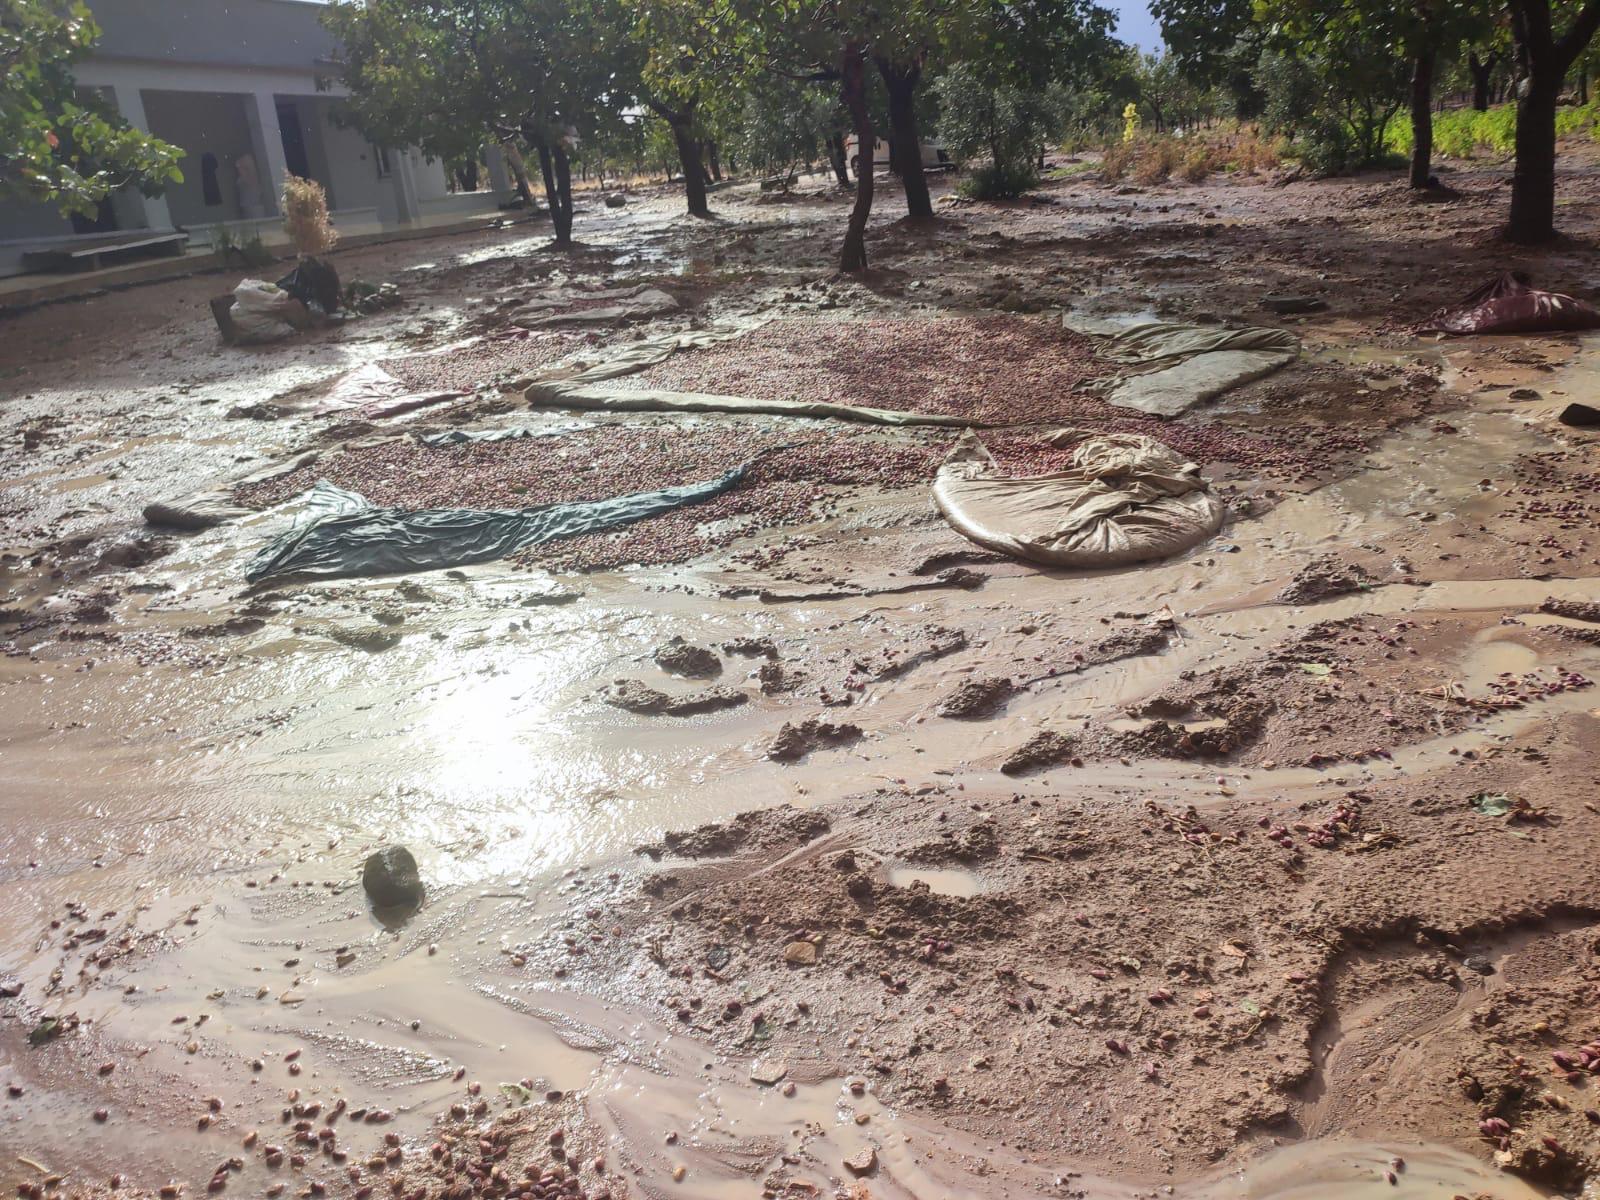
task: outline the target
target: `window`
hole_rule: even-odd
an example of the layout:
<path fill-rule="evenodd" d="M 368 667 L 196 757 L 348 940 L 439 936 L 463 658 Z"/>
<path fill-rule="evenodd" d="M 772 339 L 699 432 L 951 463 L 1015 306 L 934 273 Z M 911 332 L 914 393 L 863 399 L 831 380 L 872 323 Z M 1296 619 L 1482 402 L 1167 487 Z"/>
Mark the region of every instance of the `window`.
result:
<path fill-rule="evenodd" d="M 388 149 L 374 144 L 372 148 L 376 167 L 376 176 L 381 179 L 389 177 L 392 169 Z"/>

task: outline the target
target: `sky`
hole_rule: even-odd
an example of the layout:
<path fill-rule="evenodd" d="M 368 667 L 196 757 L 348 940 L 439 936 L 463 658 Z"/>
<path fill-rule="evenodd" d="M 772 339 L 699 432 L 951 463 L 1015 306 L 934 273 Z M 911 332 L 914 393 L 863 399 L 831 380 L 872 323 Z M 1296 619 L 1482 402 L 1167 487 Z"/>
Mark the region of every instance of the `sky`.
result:
<path fill-rule="evenodd" d="M 1159 30 L 1145 0 L 1103 0 L 1117 15 L 1117 36 L 1122 40 L 1138 46 L 1143 52 L 1156 52 L 1162 45 Z"/>

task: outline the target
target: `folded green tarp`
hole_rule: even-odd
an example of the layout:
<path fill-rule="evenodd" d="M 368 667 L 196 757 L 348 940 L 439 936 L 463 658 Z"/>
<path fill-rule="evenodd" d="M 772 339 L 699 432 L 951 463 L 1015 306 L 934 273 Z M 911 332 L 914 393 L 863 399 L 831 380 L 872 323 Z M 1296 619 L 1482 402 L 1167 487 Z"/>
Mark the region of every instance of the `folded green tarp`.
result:
<path fill-rule="evenodd" d="M 345 577 L 423 571 L 495 560 L 534 544 L 613 528 L 714 497 L 739 484 L 750 465 L 745 463 L 714 479 L 676 487 L 594 501 L 568 502 L 521 510 L 430 509 L 414 510 L 376 507 L 360 495 L 321 481 L 303 496 L 307 514 L 257 555 L 245 572 L 250 583 L 277 576 Z"/>

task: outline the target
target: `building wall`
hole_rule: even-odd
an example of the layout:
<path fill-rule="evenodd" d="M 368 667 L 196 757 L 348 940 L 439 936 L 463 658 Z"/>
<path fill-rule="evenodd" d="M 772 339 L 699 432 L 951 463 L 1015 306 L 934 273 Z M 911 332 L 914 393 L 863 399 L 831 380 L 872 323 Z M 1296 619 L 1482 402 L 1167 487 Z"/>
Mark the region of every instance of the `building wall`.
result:
<path fill-rule="evenodd" d="M 169 187 L 165 193 L 171 217 L 176 224 L 191 228 L 250 216 L 241 209 L 237 183 L 239 159 L 248 154 L 254 159 L 254 147 L 245 107 L 248 97 L 235 93 L 201 93 L 144 89 L 141 96 L 152 133 L 186 151 L 180 165 L 184 182 Z M 204 199 L 202 160 L 204 153 L 214 154 L 218 163 L 217 177 L 221 203 L 207 206 Z M 258 162 L 258 175 L 264 166 Z"/>
<path fill-rule="evenodd" d="M 264 220 L 275 222 L 277 184 L 287 165 L 277 117 L 279 102 L 291 104 L 302 130 L 309 173 L 328 189 L 331 209 L 393 226 L 438 214 L 492 210 L 495 194 L 451 195 L 443 164 L 414 152 L 390 151 L 391 173 L 379 176 L 376 150 L 356 130 L 337 127 L 331 117 L 341 89 L 329 83 L 335 46 L 318 21 L 322 0 L 89 0 L 104 36 L 92 56 L 73 67 L 80 86 L 101 89 L 130 122 L 183 148 L 183 180 L 157 199 L 146 199 L 136 189 L 122 188 L 111 200 L 120 231 L 178 226 L 194 230 L 247 217 L 238 194 L 236 165 L 243 154 L 254 156 L 259 173 Z M 46 205 L 0 204 L 0 275 L 16 273 L 25 248 L 74 237 L 73 223 Z M 201 162 L 207 151 L 217 156 L 221 204 L 205 204 Z"/>
<path fill-rule="evenodd" d="M 308 129 L 315 123 L 321 142 L 327 175 L 323 181 L 331 191 L 333 207 L 338 210 L 369 209 L 379 207 L 381 191 L 389 190 L 389 182 L 378 177 L 374 150 L 360 133 L 352 128 L 342 128 L 333 122 L 334 100 L 323 99 L 316 101 L 301 101 L 300 108 Z"/>
<path fill-rule="evenodd" d="M 190 64 L 306 71 L 332 57 L 335 43 L 318 19 L 324 4 L 308 0 L 89 0 L 91 9 L 104 34 L 97 56 L 175 64 Z"/>

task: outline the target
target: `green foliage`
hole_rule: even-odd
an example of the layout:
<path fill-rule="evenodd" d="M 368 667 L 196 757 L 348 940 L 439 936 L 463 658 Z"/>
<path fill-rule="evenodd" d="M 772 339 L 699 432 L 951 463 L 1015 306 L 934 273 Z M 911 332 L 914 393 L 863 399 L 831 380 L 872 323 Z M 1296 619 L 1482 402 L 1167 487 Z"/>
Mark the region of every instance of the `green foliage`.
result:
<path fill-rule="evenodd" d="M 1336 47 L 1320 47 L 1315 41 L 1299 49 L 1270 44 L 1261 54 L 1257 77 L 1263 92 L 1263 128 L 1290 141 L 1291 153 L 1309 170 L 1320 175 L 1337 174 L 1385 162 L 1391 122 L 1399 108 L 1405 85 L 1405 64 L 1386 43 L 1364 40 L 1353 33 Z"/>
<path fill-rule="evenodd" d="M 985 186 L 1004 188 L 1019 185 L 1032 168 L 1042 147 L 1053 142 L 1064 127 L 1071 98 L 1060 86 L 1033 88 L 991 78 L 971 64 L 962 64 L 944 74 L 934 85 L 941 108 L 940 132 L 947 150 L 959 164 L 986 156 L 993 171 Z M 1038 182 L 1035 174 L 1022 190 Z"/>
<path fill-rule="evenodd" d="M 1345 173 L 1364 164 L 1357 145 L 1357 140 L 1348 122 L 1335 114 L 1323 114 L 1316 117 L 1291 144 L 1291 152 L 1307 170 L 1318 176 L 1329 176 Z"/>
<path fill-rule="evenodd" d="M 1515 152 L 1516 107 L 1513 103 L 1493 106 L 1484 112 L 1462 107 L 1433 116 L 1433 148 L 1438 155 L 1467 160 L 1482 154 L 1506 156 Z M 1581 106 L 1565 106 L 1557 110 L 1556 127 L 1559 136 L 1590 134 L 1600 139 L 1600 111 L 1595 102 Z M 1412 147 L 1412 131 L 1408 123 L 1396 123 L 1387 131 L 1386 146 L 1391 152 L 1403 156 L 1409 155 Z"/>
<path fill-rule="evenodd" d="M 66 213 L 92 214 L 101 200 L 122 185 L 136 185 L 150 195 L 183 178 L 177 166 L 182 151 L 129 126 L 102 96 L 76 88 L 69 64 L 88 53 L 99 38 L 99 30 L 83 0 L 0 0 L 0 197 L 49 203 Z"/>
<path fill-rule="evenodd" d="M 753 84 L 742 105 L 726 122 L 722 132 L 724 144 L 737 153 L 741 161 L 753 165 L 763 176 L 800 161 L 814 161 L 824 156 L 824 141 L 830 133 L 845 124 L 834 91 L 786 79 L 764 79 Z"/>
<path fill-rule="evenodd" d="M 1001 166 L 984 164 L 973 169 L 959 184 L 958 191 L 964 196 L 980 200 L 1000 200 L 1017 198 L 1039 185 L 1039 176 L 1032 163 L 1015 163 Z"/>

